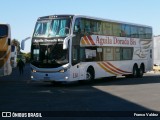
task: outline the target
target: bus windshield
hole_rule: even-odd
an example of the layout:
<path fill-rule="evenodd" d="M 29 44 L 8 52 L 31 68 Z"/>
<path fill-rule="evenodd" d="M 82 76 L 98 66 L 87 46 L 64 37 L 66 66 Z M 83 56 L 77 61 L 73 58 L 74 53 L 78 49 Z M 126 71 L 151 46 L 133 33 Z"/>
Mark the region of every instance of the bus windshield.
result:
<path fill-rule="evenodd" d="M 5 25 L 0 25 L 0 37 L 6 37 L 8 34 L 8 27 Z"/>
<path fill-rule="evenodd" d="M 70 22 L 71 20 L 66 18 L 66 19 L 64 18 L 62 19 L 58 19 L 46 20 L 38 21 L 36 24 L 35 31 L 33 36 L 36 37 L 64 37 L 68 35 L 69 35 L 70 29 Z"/>
<path fill-rule="evenodd" d="M 32 54 L 32 64 L 36 66 L 36 67 L 45 68 L 54 68 L 59 67 L 63 65 L 68 63 L 68 50 L 63 50 L 63 44 L 57 43 L 41 43 L 33 45 Z"/>

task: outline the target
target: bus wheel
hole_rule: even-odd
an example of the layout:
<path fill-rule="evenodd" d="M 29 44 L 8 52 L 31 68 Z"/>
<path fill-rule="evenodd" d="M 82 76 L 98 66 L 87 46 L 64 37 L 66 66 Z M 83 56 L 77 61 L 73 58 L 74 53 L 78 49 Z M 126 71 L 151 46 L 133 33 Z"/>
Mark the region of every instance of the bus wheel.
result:
<path fill-rule="evenodd" d="M 94 80 L 94 69 L 90 67 L 89 67 L 86 74 L 86 80 L 90 80 L 88 81 Z"/>
<path fill-rule="evenodd" d="M 132 74 L 133 78 L 134 78 L 138 77 L 138 69 L 137 65 L 134 65 L 133 69 L 133 73 Z"/>
<path fill-rule="evenodd" d="M 144 70 L 143 66 L 141 66 L 138 71 L 138 77 L 142 78 L 143 76 Z"/>

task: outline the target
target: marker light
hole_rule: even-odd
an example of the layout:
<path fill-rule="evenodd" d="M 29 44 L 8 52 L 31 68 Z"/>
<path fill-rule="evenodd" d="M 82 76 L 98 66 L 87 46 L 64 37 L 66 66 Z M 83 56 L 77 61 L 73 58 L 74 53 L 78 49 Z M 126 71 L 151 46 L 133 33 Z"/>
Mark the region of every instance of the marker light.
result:
<path fill-rule="evenodd" d="M 67 69 L 61 69 L 59 72 L 63 73 L 67 71 Z"/>

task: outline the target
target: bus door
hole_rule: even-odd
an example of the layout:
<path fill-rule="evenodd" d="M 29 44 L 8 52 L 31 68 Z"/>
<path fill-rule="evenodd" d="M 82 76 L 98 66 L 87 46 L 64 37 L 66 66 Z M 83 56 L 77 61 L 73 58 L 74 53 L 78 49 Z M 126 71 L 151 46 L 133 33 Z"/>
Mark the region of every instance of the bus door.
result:
<path fill-rule="evenodd" d="M 71 54 L 72 53 L 71 57 L 72 61 L 71 59 L 72 64 L 71 71 L 72 69 L 71 74 L 73 80 L 78 80 L 80 77 L 80 45 L 78 41 L 80 40 L 77 40 L 77 36 L 76 36 L 72 38 L 72 45 L 71 52 L 72 50 Z"/>

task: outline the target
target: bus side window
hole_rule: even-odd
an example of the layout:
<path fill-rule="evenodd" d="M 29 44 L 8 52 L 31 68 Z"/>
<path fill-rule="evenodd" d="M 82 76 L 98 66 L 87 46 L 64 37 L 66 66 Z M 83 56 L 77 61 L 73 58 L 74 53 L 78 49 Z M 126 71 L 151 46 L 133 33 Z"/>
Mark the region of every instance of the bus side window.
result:
<path fill-rule="evenodd" d="M 93 20 L 91 20 L 91 34 L 99 34 L 99 29 L 100 31 L 99 25 L 99 21 Z"/>
<path fill-rule="evenodd" d="M 152 37 L 152 29 L 150 28 L 145 28 L 145 38 L 147 39 L 151 39 Z"/>
<path fill-rule="evenodd" d="M 113 23 L 113 30 L 112 28 L 113 32 L 113 36 L 115 36 L 120 37 L 121 33 L 121 25 L 118 23 Z"/>
<path fill-rule="evenodd" d="M 85 35 L 86 35 L 90 34 L 91 30 L 90 20 L 89 19 L 85 19 L 85 20 L 84 24 L 85 22 L 84 31 Z"/>
<path fill-rule="evenodd" d="M 134 38 L 138 38 L 139 37 L 138 28 L 137 26 L 131 26 L 131 37 Z"/>
<path fill-rule="evenodd" d="M 74 28 L 74 32 L 75 34 L 80 33 L 81 33 L 80 23 L 80 19 L 78 17 L 75 21 Z"/>
<path fill-rule="evenodd" d="M 139 36 L 141 39 L 145 39 L 145 28 L 143 27 L 139 27 L 138 31 L 139 29 Z"/>

